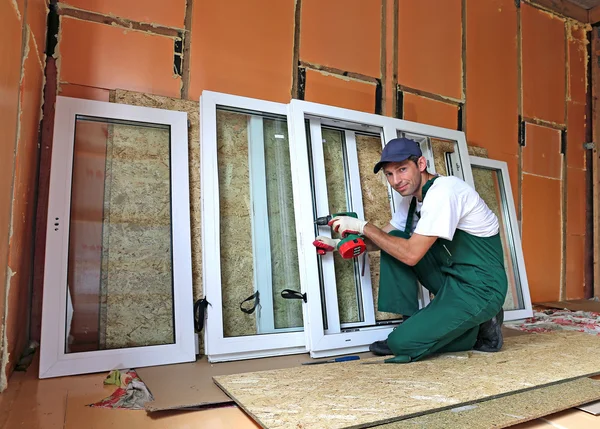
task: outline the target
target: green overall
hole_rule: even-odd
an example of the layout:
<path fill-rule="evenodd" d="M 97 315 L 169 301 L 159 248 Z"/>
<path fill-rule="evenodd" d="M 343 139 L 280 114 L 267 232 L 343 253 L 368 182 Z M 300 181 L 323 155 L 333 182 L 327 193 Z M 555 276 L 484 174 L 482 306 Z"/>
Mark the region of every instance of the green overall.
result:
<path fill-rule="evenodd" d="M 479 325 L 495 316 L 501 309 L 507 293 L 507 280 L 503 258 L 503 251 L 499 234 L 489 237 L 477 237 L 456 228 L 453 241 L 438 238 L 420 261 L 413 267 L 407 265 L 381 250 L 380 285 L 378 303 L 379 311 L 395 313 L 411 317 L 398 326 L 388 337 L 388 345 L 396 357 L 387 361 L 400 363 L 418 360 L 430 354 L 471 350 L 476 341 Z M 391 235 L 408 239 L 410 237 L 416 205 L 414 196 L 409 209 L 405 231 L 392 230 Z M 419 310 L 418 305 L 419 282 L 435 296 L 429 305 Z M 424 200 L 427 191 L 438 177 L 434 177 L 425 184 L 422 191 Z"/>

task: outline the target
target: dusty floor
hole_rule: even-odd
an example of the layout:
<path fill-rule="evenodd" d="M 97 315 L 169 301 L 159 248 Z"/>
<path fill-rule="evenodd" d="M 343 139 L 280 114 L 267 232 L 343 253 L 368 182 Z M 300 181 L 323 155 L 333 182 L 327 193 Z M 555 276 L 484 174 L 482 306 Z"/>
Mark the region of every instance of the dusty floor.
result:
<path fill-rule="evenodd" d="M 0 429 L 26 428 L 31 429 L 78 429 L 84 427 L 88 429 L 112 428 L 117 429 L 145 428 L 152 429 L 162 428 L 177 429 L 255 429 L 259 427 L 240 410 L 235 406 L 201 411 L 171 412 L 160 412 L 148 414 L 144 411 L 136 411 L 90 408 L 85 405 L 99 400 L 111 394 L 116 387 L 102 385 L 106 374 L 98 374 L 42 380 L 37 380 L 37 362 L 34 362 L 27 373 L 17 372 L 10 378 L 8 389 L 0 395 Z M 600 419 L 578 410 L 569 410 L 524 424 L 512 427 L 516 429 L 586 429 L 600 427 Z"/>

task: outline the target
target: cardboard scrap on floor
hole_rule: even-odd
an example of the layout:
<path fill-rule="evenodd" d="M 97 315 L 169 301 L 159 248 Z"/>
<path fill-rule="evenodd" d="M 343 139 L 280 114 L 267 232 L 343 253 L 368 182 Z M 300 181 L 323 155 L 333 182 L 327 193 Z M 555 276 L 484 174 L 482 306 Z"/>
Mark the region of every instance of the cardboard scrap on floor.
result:
<path fill-rule="evenodd" d="M 554 332 L 506 338 L 504 349 L 498 353 L 482 353 L 466 352 L 443 355 L 408 364 L 363 365 L 360 361 L 304 367 L 291 371 L 276 370 L 214 377 L 215 382 L 264 428 L 300 427 L 307 429 L 359 428 L 397 421 L 553 384 L 600 373 L 600 361 L 597 357 L 600 341 L 599 337 L 577 332 Z"/>
<path fill-rule="evenodd" d="M 579 409 L 595 416 L 599 416 L 600 414 L 600 402 L 596 401 L 596 402 L 587 403 L 582 405 L 576 406 L 575 407 Z"/>
<path fill-rule="evenodd" d="M 267 358 L 210 364 L 205 356 L 193 363 L 158 366 L 137 369 L 138 375 L 146 385 L 154 397 L 153 401 L 146 403 L 145 408 L 149 412 L 187 408 L 203 408 L 235 403 L 213 382 L 213 376 L 226 375 L 277 369 L 301 367 L 302 363 L 313 360 L 306 354 Z M 361 353 L 361 359 L 374 357 L 372 353 Z"/>
<path fill-rule="evenodd" d="M 529 421 L 565 410 L 585 403 L 600 398 L 600 382 L 587 378 L 579 379 L 519 393 L 438 412 L 428 414 L 379 426 L 378 429 L 415 429 L 422 428 L 433 429 L 464 428 L 475 429 L 504 428 Z"/>

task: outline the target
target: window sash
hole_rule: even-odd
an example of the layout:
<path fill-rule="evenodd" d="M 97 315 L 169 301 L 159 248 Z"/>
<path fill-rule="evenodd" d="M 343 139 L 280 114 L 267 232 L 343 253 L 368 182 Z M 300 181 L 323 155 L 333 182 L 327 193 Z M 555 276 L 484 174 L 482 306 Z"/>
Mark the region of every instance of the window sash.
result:
<path fill-rule="evenodd" d="M 204 91 L 200 97 L 201 149 L 202 239 L 203 257 L 203 282 L 205 295 L 210 304 L 207 308 L 207 321 L 205 329 L 205 351 L 210 362 L 273 356 L 306 352 L 306 340 L 304 331 L 274 330 L 278 332 L 225 338 L 223 328 L 223 302 L 221 282 L 220 237 L 220 212 L 217 143 L 217 107 L 228 107 L 248 113 L 263 113 L 287 116 L 287 105 L 208 91 Z M 252 197 L 258 205 L 263 198 L 263 210 L 253 215 L 253 236 L 260 237 L 261 243 L 253 239 L 254 252 L 268 245 L 268 235 L 263 232 L 268 230 L 268 220 L 266 215 L 266 188 L 259 190 L 266 182 L 264 175 L 264 146 L 254 148 L 253 144 L 249 146 L 252 181 L 256 180 L 251 189 Z M 262 133 L 262 120 L 258 118 L 250 118 L 250 137 L 259 138 Z M 297 194 L 297 184 L 292 173 L 292 183 L 295 213 L 295 223 L 299 222 L 299 200 Z M 273 313 L 272 293 L 261 293 L 261 307 Z M 271 278 L 270 261 L 255 265 L 255 275 L 266 275 Z M 268 332 L 275 322 L 268 317 L 258 319 L 258 328 Z M 290 159 L 292 171 L 298 168 L 291 150 L 292 145 L 290 142 Z M 299 236 L 297 253 L 301 254 L 304 250 L 300 245 L 301 241 Z M 300 274 L 304 269 L 300 265 Z M 299 258 L 300 263 L 305 259 Z M 256 273 L 257 267 L 260 273 Z"/>
<path fill-rule="evenodd" d="M 103 371 L 123 367 L 138 367 L 195 361 L 195 343 L 193 330 L 191 252 L 189 200 L 187 113 L 71 98 L 59 96 L 57 100 L 52 153 L 46 246 L 39 377 L 44 378 Z M 67 291 L 67 273 L 71 216 L 71 193 L 73 177 L 74 141 L 77 116 L 96 118 L 100 121 L 131 121 L 140 123 L 168 125 L 170 129 L 170 171 L 172 260 L 174 331 L 175 342 L 171 344 L 80 352 L 65 353 L 65 328 L 69 320 L 70 295 Z"/>
<path fill-rule="evenodd" d="M 504 315 L 504 321 L 516 320 L 533 317 L 533 313 L 521 241 L 519 226 L 517 219 L 509 173 L 507 163 L 503 161 L 489 159 L 475 156 L 470 156 L 470 163 L 472 166 L 486 169 L 496 172 L 499 177 L 500 190 L 501 194 L 501 208 L 504 212 L 504 218 L 510 224 L 507 230 L 508 245 L 510 249 L 510 255 L 505 255 L 512 260 L 516 271 L 515 275 L 517 278 L 515 284 L 518 289 L 516 294 L 520 296 L 522 303 L 522 308 L 511 310 L 505 310 Z"/>

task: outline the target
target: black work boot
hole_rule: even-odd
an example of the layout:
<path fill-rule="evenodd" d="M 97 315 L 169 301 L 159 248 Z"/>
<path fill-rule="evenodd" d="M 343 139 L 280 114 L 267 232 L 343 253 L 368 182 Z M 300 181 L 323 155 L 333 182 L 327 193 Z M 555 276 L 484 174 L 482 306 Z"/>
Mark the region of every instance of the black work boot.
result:
<path fill-rule="evenodd" d="M 383 340 L 381 341 L 377 341 L 373 343 L 369 346 L 369 350 L 374 354 L 380 356 L 392 355 L 394 354 L 389 347 L 387 343 L 387 340 Z"/>
<path fill-rule="evenodd" d="M 389 347 L 387 343 L 387 339 L 385 340 L 377 341 L 373 343 L 369 346 L 369 351 L 377 355 L 381 356 L 392 355 L 394 354 Z M 403 316 L 402 321 L 404 322 L 409 319 L 410 316 Z M 394 330 L 397 328 L 395 326 Z"/>
<path fill-rule="evenodd" d="M 503 320 L 503 310 L 502 308 L 496 316 L 480 325 L 476 342 L 473 349 L 477 351 L 488 352 L 496 352 L 500 350 L 503 344 L 502 326 Z"/>

